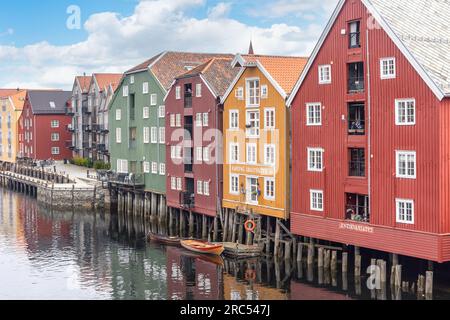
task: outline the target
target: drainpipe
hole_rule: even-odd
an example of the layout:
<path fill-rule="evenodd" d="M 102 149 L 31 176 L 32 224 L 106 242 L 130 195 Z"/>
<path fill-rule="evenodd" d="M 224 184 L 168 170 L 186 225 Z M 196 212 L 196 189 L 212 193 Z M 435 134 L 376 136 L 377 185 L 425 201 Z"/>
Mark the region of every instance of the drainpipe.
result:
<path fill-rule="evenodd" d="M 366 33 L 366 50 L 367 60 L 366 58 L 367 64 L 367 97 L 368 124 L 367 128 L 368 142 L 368 192 L 369 202 L 368 206 L 369 212 L 369 218 L 372 214 L 371 209 L 371 205 L 372 201 L 371 196 L 371 164 L 372 158 L 371 149 L 372 151 L 371 144 L 371 95 L 370 72 L 370 60 L 369 37 L 369 31 L 367 28 Z M 370 217 L 369 220 L 370 223 Z"/>

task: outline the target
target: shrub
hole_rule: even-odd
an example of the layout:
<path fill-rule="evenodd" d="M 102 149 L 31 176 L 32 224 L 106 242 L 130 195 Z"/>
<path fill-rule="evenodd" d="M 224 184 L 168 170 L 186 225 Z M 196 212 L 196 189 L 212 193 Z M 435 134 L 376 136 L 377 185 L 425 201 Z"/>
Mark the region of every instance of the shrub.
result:
<path fill-rule="evenodd" d="M 106 163 L 102 161 L 96 161 L 95 163 L 94 161 L 93 167 L 94 169 L 99 170 L 110 170 L 111 167 L 110 164 Z"/>

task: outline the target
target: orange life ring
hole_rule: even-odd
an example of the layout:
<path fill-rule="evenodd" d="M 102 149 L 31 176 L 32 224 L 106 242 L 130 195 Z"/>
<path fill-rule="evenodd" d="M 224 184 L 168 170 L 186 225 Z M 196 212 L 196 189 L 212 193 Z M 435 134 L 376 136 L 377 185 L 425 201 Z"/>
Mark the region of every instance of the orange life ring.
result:
<path fill-rule="evenodd" d="M 244 224 L 245 230 L 248 232 L 254 232 L 254 231 L 256 227 L 256 223 L 252 220 L 247 220 Z"/>
<path fill-rule="evenodd" d="M 256 280 L 256 273 L 255 271 L 251 269 L 247 269 L 246 273 L 245 274 L 245 279 L 248 280 Z"/>

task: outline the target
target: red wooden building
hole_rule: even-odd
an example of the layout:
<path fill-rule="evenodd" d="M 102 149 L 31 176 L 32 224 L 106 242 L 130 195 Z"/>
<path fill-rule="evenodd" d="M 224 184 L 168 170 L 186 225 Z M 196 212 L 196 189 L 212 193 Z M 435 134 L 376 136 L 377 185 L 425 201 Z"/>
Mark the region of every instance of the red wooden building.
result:
<path fill-rule="evenodd" d="M 325 240 L 441 262 L 450 261 L 450 44 L 448 29 L 450 7 L 446 1 L 396 0 L 341 0 L 338 5 L 293 93 L 288 102 L 292 109 L 293 184 L 291 229 L 295 234 Z"/>
<path fill-rule="evenodd" d="M 215 58 L 177 78 L 169 91 L 165 101 L 166 109 L 166 133 L 167 206 L 172 208 L 190 211 L 215 218 L 221 207 L 222 189 L 222 109 L 220 99 L 238 73 L 239 68 L 232 68 L 231 64 L 233 56 L 227 58 Z"/>
<path fill-rule="evenodd" d="M 27 94 L 22 114 L 19 120 L 19 143 L 20 157 L 36 160 L 46 160 L 50 159 L 57 160 L 71 159 L 72 153 L 66 146 L 66 141 L 71 140 L 71 135 L 66 129 L 71 122 L 71 117 L 66 115 L 66 108 L 72 92 L 56 90 L 30 90 Z"/>

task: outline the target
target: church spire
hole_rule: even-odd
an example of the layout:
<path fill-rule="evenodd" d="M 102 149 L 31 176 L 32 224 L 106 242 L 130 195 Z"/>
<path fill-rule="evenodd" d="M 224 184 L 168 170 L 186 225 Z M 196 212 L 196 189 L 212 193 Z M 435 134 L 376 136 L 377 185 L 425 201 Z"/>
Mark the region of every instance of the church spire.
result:
<path fill-rule="evenodd" d="M 250 55 L 254 55 L 253 43 L 251 39 L 250 43 L 249 50 L 248 54 Z"/>

